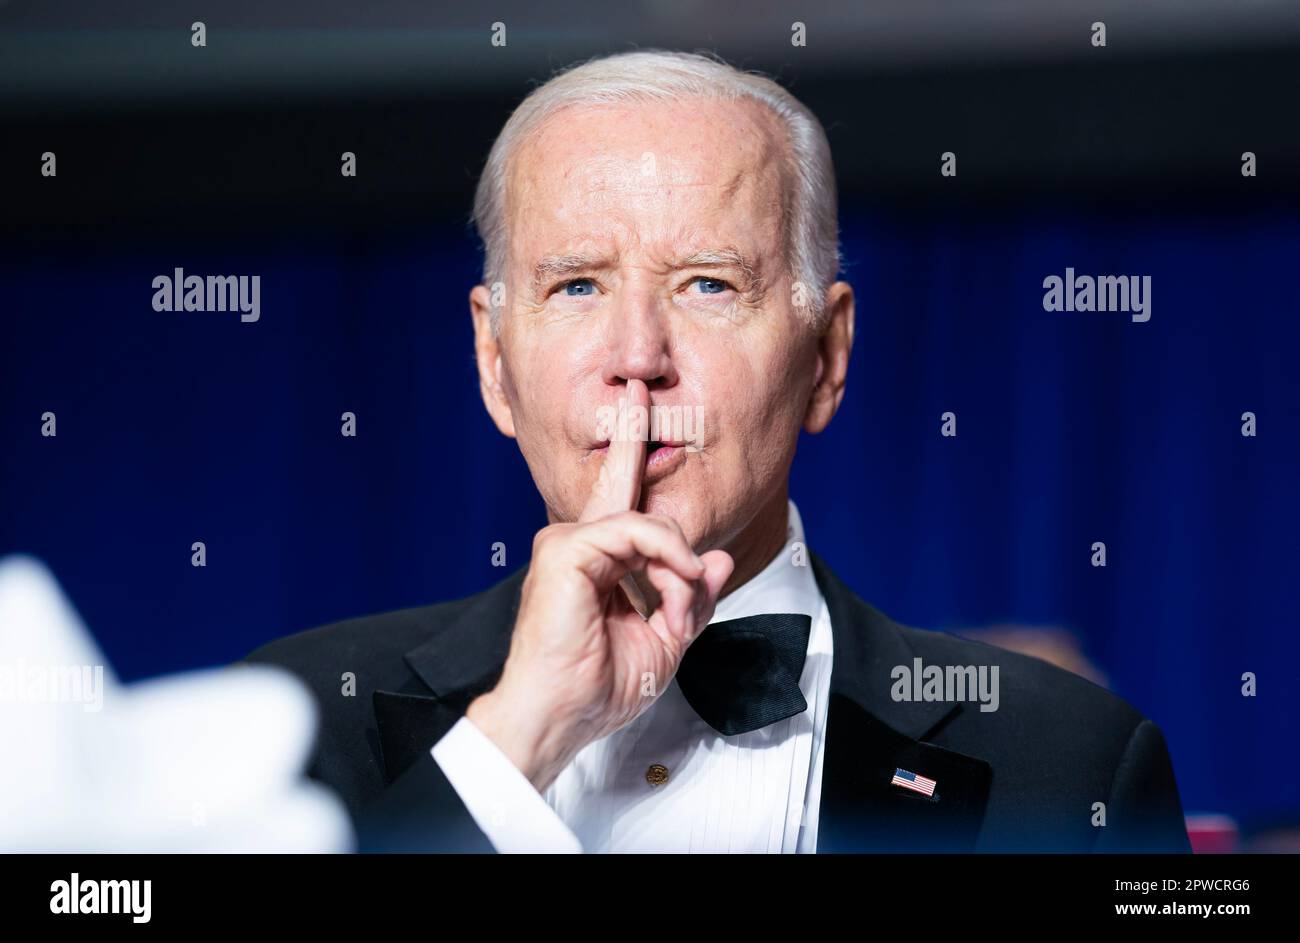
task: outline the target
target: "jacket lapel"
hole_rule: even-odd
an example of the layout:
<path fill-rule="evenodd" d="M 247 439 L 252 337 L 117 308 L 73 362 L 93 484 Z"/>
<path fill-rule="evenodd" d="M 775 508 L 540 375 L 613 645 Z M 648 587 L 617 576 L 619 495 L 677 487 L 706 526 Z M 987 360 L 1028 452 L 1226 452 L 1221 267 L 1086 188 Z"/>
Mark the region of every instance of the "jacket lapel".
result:
<path fill-rule="evenodd" d="M 830 613 L 834 648 L 818 824 L 817 852 L 910 851 L 973 851 L 987 804 L 993 769 L 985 761 L 923 741 L 963 707 L 953 702 L 895 702 L 890 695 L 893 668 L 913 665 L 914 651 L 897 625 L 858 598 L 815 553 L 810 553 L 815 575 Z M 934 795 L 929 797 L 891 783 L 898 768 L 936 781 Z"/>
<path fill-rule="evenodd" d="M 493 687 L 500 676 L 508 651 L 526 566 L 464 605 L 450 623 L 403 657 L 405 662 L 430 693 L 375 691 L 372 700 L 386 780 L 390 784 L 435 744 L 463 714 L 474 698 Z"/>
<path fill-rule="evenodd" d="M 815 553 L 810 553 L 815 576 L 830 612 L 834 646 L 818 829 L 818 852 L 857 851 L 972 851 L 982 821 L 992 775 L 989 763 L 922 740 L 962 707 L 946 702 L 894 702 L 889 695 L 895 665 L 911 665 L 915 654 L 897 626 L 857 597 Z M 390 784 L 436 743 L 465 711 L 472 700 L 495 685 L 506 659 L 527 566 L 465 604 L 450 623 L 405 656 L 405 661 L 428 692 L 375 691 L 373 703 L 386 779 Z M 933 798 L 890 785 L 896 768 L 937 781 Z"/>

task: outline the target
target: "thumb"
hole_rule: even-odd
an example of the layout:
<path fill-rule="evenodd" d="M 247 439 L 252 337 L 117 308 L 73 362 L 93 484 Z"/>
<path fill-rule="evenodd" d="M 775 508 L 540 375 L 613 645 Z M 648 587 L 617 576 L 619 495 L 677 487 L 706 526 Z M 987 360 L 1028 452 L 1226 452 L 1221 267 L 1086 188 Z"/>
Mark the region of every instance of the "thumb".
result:
<path fill-rule="evenodd" d="M 702 554 L 700 558 L 706 567 L 701 579 L 704 585 L 703 597 L 699 605 L 695 632 L 692 641 L 705 629 L 712 618 L 721 592 L 734 570 L 735 563 L 730 554 L 723 550 L 713 550 Z"/>

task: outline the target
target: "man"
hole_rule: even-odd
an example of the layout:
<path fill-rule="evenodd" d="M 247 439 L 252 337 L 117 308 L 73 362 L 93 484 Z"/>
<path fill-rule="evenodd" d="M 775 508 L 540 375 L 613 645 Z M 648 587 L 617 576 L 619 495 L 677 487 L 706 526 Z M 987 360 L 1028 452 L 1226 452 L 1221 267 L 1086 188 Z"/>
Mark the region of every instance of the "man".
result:
<path fill-rule="evenodd" d="M 857 598 L 807 546 L 787 482 L 799 432 L 824 430 L 842 400 L 854 328 L 854 295 L 839 273 L 834 175 L 826 136 L 814 115 L 776 84 L 703 56 L 636 51 L 582 64 L 536 89 L 511 116 L 491 151 L 475 199 L 475 218 L 485 246 L 484 281 L 470 293 L 482 397 L 497 428 L 517 440 L 549 513 L 528 567 L 473 598 L 332 625 L 266 645 L 248 660 L 278 663 L 301 675 L 318 695 L 324 721 L 311 774 L 337 789 L 358 820 L 365 848 L 506 851 L 1188 850 L 1173 772 L 1159 728 L 1098 686 L 1031 658 L 896 624 Z M 343 673 L 355 674 L 357 696 L 340 695 Z"/>

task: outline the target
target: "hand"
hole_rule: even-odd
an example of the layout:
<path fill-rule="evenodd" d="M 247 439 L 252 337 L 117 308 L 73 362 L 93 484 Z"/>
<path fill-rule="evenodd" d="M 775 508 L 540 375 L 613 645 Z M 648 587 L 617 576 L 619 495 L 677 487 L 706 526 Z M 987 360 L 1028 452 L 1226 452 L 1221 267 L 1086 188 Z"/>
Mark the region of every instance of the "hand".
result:
<path fill-rule="evenodd" d="M 600 473 L 578 523 L 550 525 L 538 532 L 506 663 L 496 688 L 471 702 L 466 714 L 519 768 L 539 792 L 544 791 L 584 746 L 627 725 L 657 700 L 673 678 L 686 651 L 711 620 L 718 597 L 735 564 L 729 554 L 719 549 L 697 556 L 672 518 L 637 512 L 646 457 L 645 440 L 620 440 L 612 436 Z M 620 418 L 635 405 L 649 411 L 649 392 L 642 381 L 632 378 L 620 406 Z"/>

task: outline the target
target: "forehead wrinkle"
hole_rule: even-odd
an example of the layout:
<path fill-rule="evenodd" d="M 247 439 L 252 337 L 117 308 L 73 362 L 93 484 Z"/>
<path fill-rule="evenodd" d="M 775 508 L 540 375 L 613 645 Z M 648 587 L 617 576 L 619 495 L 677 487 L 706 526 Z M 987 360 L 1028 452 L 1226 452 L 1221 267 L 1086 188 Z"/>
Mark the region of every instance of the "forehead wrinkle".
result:
<path fill-rule="evenodd" d="M 716 188 L 724 200 L 733 200 L 750 177 L 784 188 L 787 183 L 785 161 L 789 148 L 775 116 L 756 102 L 709 102 L 714 105 L 727 104 L 739 110 L 726 115 L 726 122 L 732 132 L 728 156 L 721 164 L 700 155 L 692 148 L 676 155 L 649 144 L 649 150 L 639 152 L 635 149 L 588 152 L 564 139 L 552 145 L 548 139 L 557 132 L 557 117 L 579 106 L 569 106 L 552 115 L 517 152 L 511 166 L 510 183 L 528 186 L 529 190 L 557 177 L 565 190 L 594 193 L 644 190 L 651 191 L 667 186 L 674 189 Z M 669 158 L 657 161 L 649 178 L 643 167 L 646 154 Z M 611 108 L 636 113 L 636 107 L 597 105 L 588 107 L 597 114 Z M 727 174 L 726 180 L 706 179 L 719 171 Z"/>
<path fill-rule="evenodd" d="M 734 199 L 737 195 L 746 178 L 743 171 L 739 170 L 723 186 L 722 195 L 725 200 L 730 201 Z"/>
<path fill-rule="evenodd" d="M 788 161 L 789 146 L 775 116 L 759 105 L 743 102 L 739 113 L 726 114 L 724 124 L 736 131 L 726 158 L 716 164 L 698 163 L 689 150 L 685 159 L 651 149 L 651 153 L 669 157 L 655 169 L 659 187 L 687 190 L 710 188 L 716 192 L 707 202 L 720 210 L 744 202 L 761 216 L 760 229 L 767 230 L 769 221 L 775 222 L 776 250 L 781 259 L 788 255 L 791 235 L 788 230 L 792 189 Z M 550 120 L 513 155 L 507 176 L 506 197 L 508 228 L 518 235 L 517 225 L 525 222 L 525 209 L 556 183 L 563 198 L 555 222 L 578 223 L 581 215 L 595 213 L 603 215 L 614 207 L 604 205 L 602 195 L 639 190 L 642 174 L 628 171 L 636 167 L 638 155 L 611 150 L 585 154 L 573 146 L 550 147 L 548 139 L 558 126 Z M 569 272 L 580 265 L 610 265 L 609 259 L 586 256 L 580 251 L 560 253 L 546 261 L 539 273 L 541 278 Z M 735 266 L 754 282 L 762 279 L 765 258 L 735 260 Z M 634 225 L 633 232 L 623 232 L 622 239 L 640 243 L 647 234 Z M 699 180 L 698 175 L 712 171 L 725 179 Z M 583 207 L 582 191 L 597 201 Z M 646 190 L 656 185 L 648 180 Z"/>

